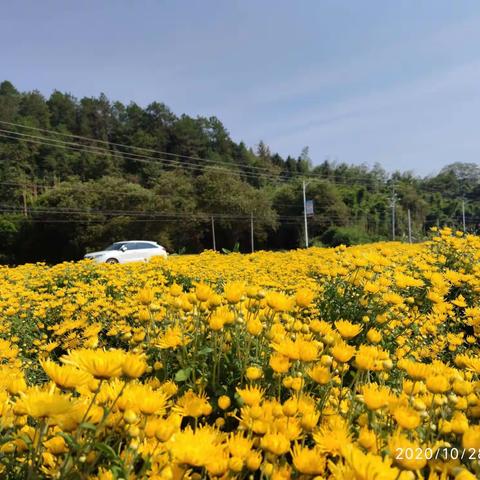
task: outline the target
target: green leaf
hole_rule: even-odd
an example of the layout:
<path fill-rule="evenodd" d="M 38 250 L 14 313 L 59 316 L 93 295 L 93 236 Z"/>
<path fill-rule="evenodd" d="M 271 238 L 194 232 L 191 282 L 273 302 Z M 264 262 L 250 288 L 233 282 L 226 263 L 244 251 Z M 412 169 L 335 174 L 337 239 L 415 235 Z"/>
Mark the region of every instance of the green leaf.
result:
<path fill-rule="evenodd" d="M 209 353 L 213 352 L 213 349 L 210 347 L 206 347 L 198 351 L 198 355 L 207 355 Z"/>
<path fill-rule="evenodd" d="M 59 435 L 64 438 L 65 441 L 70 449 L 74 450 L 77 448 L 78 444 L 77 444 L 72 436 L 72 435 L 63 432 L 59 432 Z"/>
<path fill-rule="evenodd" d="M 85 422 L 81 424 L 80 423 L 79 428 L 88 430 L 92 431 L 96 431 L 96 426 L 90 423 Z"/>
<path fill-rule="evenodd" d="M 107 457 L 112 459 L 117 457 L 117 455 L 115 451 L 108 445 L 104 443 L 98 443 L 94 444 L 95 448 L 106 455 Z"/>
<path fill-rule="evenodd" d="M 16 438 L 10 435 L 7 435 L 3 437 L 0 437 L 0 445 L 3 445 L 9 442 L 14 440 Z"/>
<path fill-rule="evenodd" d="M 190 368 L 182 369 L 176 372 L 175 377 L 175 381 L 180 382 L 186 381 L 189 377 L 192 371 L 192 368 L 188 367 Z"/>
<path fill-rule="evenodd" d="M 32 445 L 32 441 L 30 437 L 29 436 L 25 434 L 21 434 L 20 436 L 19 434 L 19 438 L 25 442 L 25 444 L 30 445 Z"/>
<path fill-rule="evenodd" d="M 244 404 L 244 402 L 242 398 L 238 393 L 239 392 L 235 393 L 234 397 L 236 401 L 239 406 L 243 406 Z"/>
<path fill-rule="evenodd" d="M 126 477 L 124 469 L 125 468 L 121 465 L 113 465 L 111 468 L 111 472 L 114 474 L 115 478 L 124 478 Z"/>

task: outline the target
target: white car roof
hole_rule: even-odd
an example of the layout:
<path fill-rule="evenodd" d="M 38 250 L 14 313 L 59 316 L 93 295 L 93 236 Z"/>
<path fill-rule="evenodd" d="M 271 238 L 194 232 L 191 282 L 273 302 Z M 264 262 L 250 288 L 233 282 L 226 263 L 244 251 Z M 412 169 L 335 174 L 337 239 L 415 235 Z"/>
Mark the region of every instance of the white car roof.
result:
<path fill-rule="evenodd" d="M 148 243 L 158 245 L 157 243 L 153 241 L 141 240 L 131 240 L 129 241 L 123 241 L 113 242 L 116 243 L 138 243 L 136 242 Z"/>

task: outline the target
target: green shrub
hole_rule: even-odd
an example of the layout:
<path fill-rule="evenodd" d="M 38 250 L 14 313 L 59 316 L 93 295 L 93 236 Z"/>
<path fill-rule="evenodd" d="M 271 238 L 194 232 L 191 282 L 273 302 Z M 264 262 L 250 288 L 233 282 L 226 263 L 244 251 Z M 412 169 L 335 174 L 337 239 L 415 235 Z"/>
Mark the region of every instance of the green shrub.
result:
<path fill-rule="evenodd" d="M 335 247 L 343 244 L 347 246 L 371 242 L 377 240 L 370 236 L 363 230 L 357 227 L 330 227 L 320 238 L 324 245 Z"/>

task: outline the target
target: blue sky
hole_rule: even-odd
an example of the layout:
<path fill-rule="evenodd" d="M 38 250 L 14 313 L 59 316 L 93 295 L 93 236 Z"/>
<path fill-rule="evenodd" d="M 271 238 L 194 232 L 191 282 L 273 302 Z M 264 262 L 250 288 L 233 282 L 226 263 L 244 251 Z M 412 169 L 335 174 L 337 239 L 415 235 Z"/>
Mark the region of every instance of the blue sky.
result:
<path fill-rule="evenodd" d="M 381 164 L 388 170 L 411 170 L 420 175 L 432 174 L 453 161 L 480 162 L 480 2 L 476 0 L 235 0 L 155 0 L 51 1 L 0 0 L 0 79 L 10 79 L 20 91 L 37 89 L 48 96 L 54 88 L 82 97 L 106 93 L 108 98 L 145 105 L 154 100 L 165 102 L 176 114 L 218 116 L 235 140 L 254 146 L 262 139 L 276 152 L 298 156 L 302 148 L 308 145 L 314 165 L 328 158 L 349 163 Z"/>

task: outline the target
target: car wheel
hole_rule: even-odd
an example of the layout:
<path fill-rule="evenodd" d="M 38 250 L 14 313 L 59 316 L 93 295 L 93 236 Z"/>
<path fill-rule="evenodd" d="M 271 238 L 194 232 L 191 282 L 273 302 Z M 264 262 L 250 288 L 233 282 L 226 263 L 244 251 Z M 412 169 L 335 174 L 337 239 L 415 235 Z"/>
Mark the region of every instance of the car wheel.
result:
<path fill-rule="evenodd" d="M 117 259 L 113 258 L 110 258 L 106 260 L 106 263 L 110 264 L 114 264 L 119 263 Z"/>

